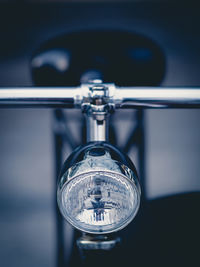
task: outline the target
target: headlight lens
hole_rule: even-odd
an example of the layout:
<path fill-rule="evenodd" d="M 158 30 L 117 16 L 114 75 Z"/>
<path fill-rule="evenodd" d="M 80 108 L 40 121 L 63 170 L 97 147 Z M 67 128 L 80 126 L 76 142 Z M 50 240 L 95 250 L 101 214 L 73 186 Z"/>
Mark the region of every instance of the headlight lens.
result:
<path fill-rule="evenodd" d="M 60 186 L 58 190 L 58 201 L 60 209 L 64 217 L 75 227 L 85 232 L 97 234 L 104 233 L 108 233 L 119 230 L 126 226 L 135 216 L 139 207 L 140 199 L 140 192 L 139 185 L 134 180 L 127 177 L 124 174 L 116 172 L 104 170 L 95 170 L 78 174 L 73 177 Z"/>

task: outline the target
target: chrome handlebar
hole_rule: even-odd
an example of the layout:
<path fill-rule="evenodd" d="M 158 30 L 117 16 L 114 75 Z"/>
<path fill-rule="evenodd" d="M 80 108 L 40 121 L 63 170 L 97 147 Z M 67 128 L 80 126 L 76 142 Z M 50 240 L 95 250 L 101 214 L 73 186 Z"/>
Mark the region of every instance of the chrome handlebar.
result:
<path fill-rule="evenodd" d="M 32 87 L 10 88 L 0 88 L 0 107 L 12 107 L 16 108 L 21 107 L 33 107 L 56 108 L 78 108 L 82 107 L 83 103 L 92 103 L 93 100 L 99 98 L 103 98 L 106 103 L 111 105 L 115 108 L 200 108 L 200 87 L 145 87 L 117 87 L 113 84 L 93 83 L 89 84 L 84 84 L 79 87 Z"/>

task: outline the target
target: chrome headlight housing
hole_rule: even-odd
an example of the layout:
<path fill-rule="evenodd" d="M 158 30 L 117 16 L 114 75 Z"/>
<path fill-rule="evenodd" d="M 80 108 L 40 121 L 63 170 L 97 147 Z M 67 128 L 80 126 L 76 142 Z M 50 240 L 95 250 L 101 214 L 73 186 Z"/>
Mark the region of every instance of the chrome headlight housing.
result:
<path fill-rule="evenodd" d="M 135 216 L 138 210 L 140 202 L 140 188 L 136 171 L 130 160 L 114 147 L 106 143 L 93 143 L 77 149 L 66 162 L 62 171 L 57 193 L 58 199 L 58 204 L 61 212 L 65 219 L 75 227 L 84 232 L 95 234 L 109 233 L 120 230 L 130 223 Z M 132 169 L 127 166 L 132 164 Z"/>

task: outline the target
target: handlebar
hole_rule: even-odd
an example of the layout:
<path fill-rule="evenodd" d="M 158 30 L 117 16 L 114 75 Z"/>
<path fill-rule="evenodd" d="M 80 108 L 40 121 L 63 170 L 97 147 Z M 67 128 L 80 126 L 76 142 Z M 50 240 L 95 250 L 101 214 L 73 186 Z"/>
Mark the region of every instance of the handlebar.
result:
<path fill-rule="evenodd" d="M 113 104 L 115 108 L 200 108 L 200 87 L 117 87 L 113 84 L 102 84 L 107 90 L 104 95 L 107 101 Z M 32 108 L 36 107 L 53 108 L 80 108 L 83 102 L 96 96 L 91 90 L 95 84 L 85 84 L 78 87 L 30 87 L 8 88 L 0 88 L 0 108 L 7 108 L 30 107 Z"/>

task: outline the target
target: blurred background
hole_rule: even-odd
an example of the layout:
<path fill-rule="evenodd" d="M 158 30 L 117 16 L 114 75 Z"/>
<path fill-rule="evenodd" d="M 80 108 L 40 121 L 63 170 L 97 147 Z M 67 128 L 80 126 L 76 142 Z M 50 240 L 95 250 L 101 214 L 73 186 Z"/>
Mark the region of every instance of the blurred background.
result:
<path fill-rule="evenodd" d="M 129 33 L 140 35 L 154 42 L 162 52 L 164 59 L 164 73 L 160 86 L 200 86 L 200 77 L 199 73 L 200 63 L 200 33 L 199 29 L 200 21 L 198 5 L 191 1 L 142 1 L 113 1 L 86 1 L 82 0 L 70 1 L 55 1 L 51 0 L 35 1 L 4 1 L 0 0 L 0 87 L 19 86 L 30 86 L 34 85 L 31 67 L 32 59 L 42 45 L 60 36 L 64 36 L 69 33 L 100 30 L 125 31 Z M 43 266 L 56 267 L 56 242 L 55 201 L 54 197 L 55 187 L 55 155 L 53 130 L 54 123 L 52 110 L 44 109 L 0 109 L 0 262 L 0 266 L 6 267 Z M 199 124 L 200 110 L 146 110 L 144 114 L 145 160 L 145 187 L 147 199 L 150 201 L 184 193 L 199 192 L 200 188 L 200 129 Z M 126 139 L 135 122 L 133 113 L 129 111 L 117 112 L 113 120 L 119 135 L 119 144 L 123 143 Z M 68 127 L 72 133 L 77 144 L 81 144 L 81 134 L 82 116 L 79 111 L 66 111 Z M 73 232 L 67 224 L 66 229 L 67 242 L 66 251 L 66 259 L 70 254 L 72 249 Z M 137 167 L 139 164 L 134 151 L 130 151 L 130 155 Z M 189 210 L 193 210 L 198 217 L 199 209 L 190 202 Z M 72 151 L 66 146 L 65 157 Z M 84 41 L 78 45 L 84 46 Z"/>

